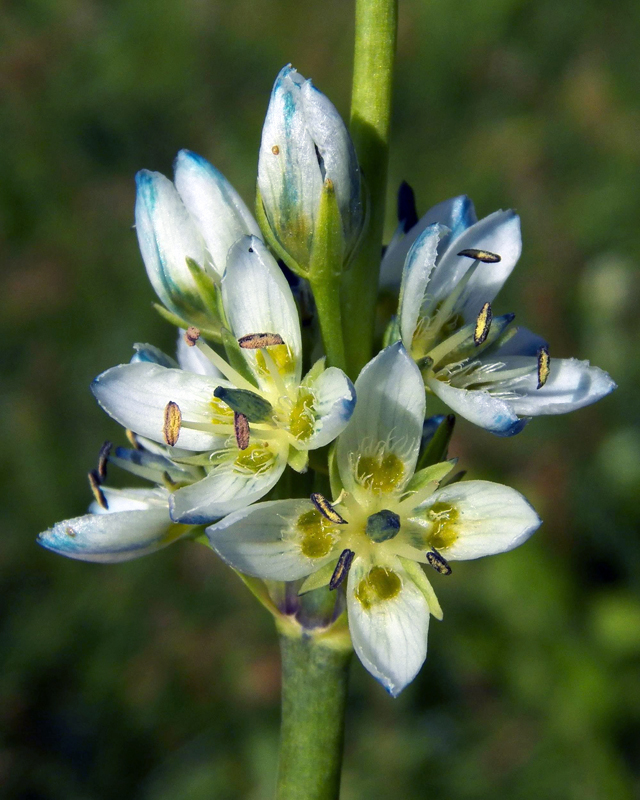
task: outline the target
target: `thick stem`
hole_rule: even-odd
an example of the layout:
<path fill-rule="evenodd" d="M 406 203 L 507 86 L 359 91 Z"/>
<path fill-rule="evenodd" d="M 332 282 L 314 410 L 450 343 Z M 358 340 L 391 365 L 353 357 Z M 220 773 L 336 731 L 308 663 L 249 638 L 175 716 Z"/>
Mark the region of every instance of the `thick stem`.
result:
<path fill-rule="evenodd" d="M 338 800 L 343 746 L 344 718 L 351 647 L 329 646 L 311 635 L 289 635 L 281 631 L 280 640 L 282 663 L 282 709 L 281 742 L 276 800 Z"/>
<path fill-rule="evenodd" d="M 349 372 L 352 377 L 356 377 L 362 366 L 371 358 L 385 207 L 392 85 L 397 29 L 397 0 L 356 0 L 356 24 L 353 83 L 350 127 L 369 197 L 369 224 L 359 253 L 345 276 L 343 322 Z"/>

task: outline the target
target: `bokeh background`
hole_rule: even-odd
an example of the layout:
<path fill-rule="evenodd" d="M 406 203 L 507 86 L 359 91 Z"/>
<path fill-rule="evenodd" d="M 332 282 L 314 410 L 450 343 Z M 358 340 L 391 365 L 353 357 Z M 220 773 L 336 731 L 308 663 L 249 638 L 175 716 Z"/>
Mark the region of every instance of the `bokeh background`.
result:
<path fill-rule="evenodd" d="M 261 124 L 273 78 L 289 60 L 348 113 L 353 26 L 351 1 L 272 0 L 9 0 L 0 8 L 0 237 L 2 334 L 0 604 L 0 796 L 25 800 L 188 800 L 272 797 L 278 740 L 279 663 L 272 622 L 230 571 L 200 545 L 178 545 L 149 558 L 118 566 L 89 565 L 60 558 L 35 546 L 35 535 L 55 521 L 83 513 L 90 499 L 86 476 L 105 437 L 122 443 L 122 432 L 95 406 L 87 386 L 96 373 L 130 358 L 132 342 L 145 340 L 171 350 L 174 331 L 151 310 L 153 297 L 137 249 L 133 223 L 134 173 L 144 167 L 169 173 L 177 149 L 189 147 L 211 159 L 252 203 Z M 633 0 L 464 0 L 401 0 L 390 185 L 407 178 L 415 188 L 420 210 L 457 193 L 471 194 L 481 215 L 512 206 L 522 214 L 525 252 L 497 307 L 551 339 L 552 355 L 585 357 L 612 373 L 620 389 L 598 405 L 566 417 L 537 419 L 517 438 L 501 441 L 460 421 L 452 448 L 472 476 L 503 481 L 526 493 L 546 522 L 533 539 L 514 553 L 457 566 L 450 578 L 433 577 L 446 617 L 431 627 L 429 659 L 417 680 L 395 702 L 355 663 L 353 667 L 344 777 L 343 800 L 413 798 L 476 800 L 620 800 L 640 796 L 640 544 L 639 314 L 640 190 L 640 9 Z M 393 198 L 390 192 L 388 233 L 393 229 Z"/>

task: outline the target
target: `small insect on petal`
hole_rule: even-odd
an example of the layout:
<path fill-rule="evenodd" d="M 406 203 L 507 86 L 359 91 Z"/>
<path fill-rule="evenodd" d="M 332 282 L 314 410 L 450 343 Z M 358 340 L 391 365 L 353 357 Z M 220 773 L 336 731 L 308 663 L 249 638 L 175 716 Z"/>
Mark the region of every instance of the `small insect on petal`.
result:
<path fill-rule="evenodd" d="M 101 487 L 100 479 L 96 470 L 93 470 L 88 473 L 88 477 L 91 489 L 97 502 L 103 510 L 108 510 L 108 503 Z"/>
<path fill-rule="evenodd" d="M 335 524 L 347 524 L 347 520 L 344 519 L 324 496 L 318 493 L 312 493 L 310 499 L 316 508 L 326 519 Z"/>
<path fill-rule="evenodd" d="M 242 413 L 234 412 L 234 430 L 237 447 L 241 450 L 245 450 L 248 448 L 250 441 L 250 431 L 249 422 L 246 416 Z"/>
<path fill-rule="evenodd" d="M 478 315 L 474 331 L 474 342 L 476 346 L 483 344 L 486 340 L 490 330 L 492 319 L 492 311 L 490 303 L 486 302 L 483 306 Z"/>
<path fill-rule="evenodd" d="M 107 468 L 108 458 L 113 444 L 109 441 L 105 441 L 100 449 L 98 458 L 97 473 L 100 482 L 104 482 L 107 476 Z"/>
<path fill-rule="evenodd" d="M 466 249 L 458 253 L 458 256 L 465 256 L 486 263 L 496 263 L 501 261 L 501 256 L 488 251 L 472 249 Z"/>
<path fill-rule="evenodd" d="M 355 555 L 355 552 L 349 549 L 346 549 L 342 551 L 329 583 L 330 590 L 334 590 L 338 588 L 347 576 L 352 562 Z"/>
<path fill-rule="evenodd" d="M 191 347 L 194 347 L 200 336 L 200 330 L 194 326 L 190 326 L 185 332 L 184 339 L 187 345 Z"/>
<path fill-rule="evenodd" d="M 426 557 L 429 564 L 432 568 L 441 574 L 446 575 L 451 575 L 452 570 L 449 564 L 441 554 L 434 550 L 427 552 Z"/>
<path fill-rule="evenodd" d="M 274 145 L 271 149 L 272 153 L 275 155 L 279 155 L 280 151 L 279 147 L 278 145 Z"/>
<path fill-rule="evenodd" d="M 550 372 L 550 360 L 549 349 L 547 345 L 540 347 L 537 353 L 538 364 L 537 365 L 537 370 L 538 380 L 537 389 L 542 388 L 547 382 Z"/>
<path fill-rule="evenodd" d="M 279 334 L 264 332 L 262 333 L 248 334 L 243 336 L 238 339 L 239 346 L 244 349 L 260 349 L 271 346 L 284 344 L 284 341 Z"/>
<path fill-rule="evenodd" d="M 173 446 L 177 443 L 179 436 L 181 427 L 182 417 L 180 409 L 177 403 L 169 401 L 166 406 L 164 412 L 163 437 L 167 445 Z"/>

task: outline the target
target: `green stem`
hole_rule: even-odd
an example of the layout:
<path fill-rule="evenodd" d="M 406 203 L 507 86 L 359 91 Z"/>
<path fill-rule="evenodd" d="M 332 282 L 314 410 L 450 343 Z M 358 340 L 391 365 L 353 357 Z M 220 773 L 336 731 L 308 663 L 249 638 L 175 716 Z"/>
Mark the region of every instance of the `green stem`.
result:
<path fill-rule="evenodd" d="M 397 0 L 356 0 L 356 24 L 351 119 L 350 128 L 369 195 L 369 226 L 364 236 L 361 248 L 345 278 L 343 317 L 349 374 L 354 378 L 372 355 L 372 349 L 385 208 L 392 85 L 397 29 Z"/>
<path fill-rule="evenodd" d="M 280 756 L 276 799 L 281 800 L 337 800 L 339 796 L 340 778 L 343 746 L 344 720 L 351 648 L 342 644 L 324 642 L 309 634 L 297 635 L 281 631 L 280 640 L 282 663 L 282 715 Z"/>

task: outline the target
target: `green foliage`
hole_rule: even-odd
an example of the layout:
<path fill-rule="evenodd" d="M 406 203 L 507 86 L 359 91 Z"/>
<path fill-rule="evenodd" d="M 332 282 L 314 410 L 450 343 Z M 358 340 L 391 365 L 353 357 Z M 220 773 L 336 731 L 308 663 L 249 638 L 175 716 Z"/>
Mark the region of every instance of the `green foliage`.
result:
<path fill-rule="evenodd" d="M 166 172 L 181 146 L 207 156 L 252 203 L 260 131 L 272 79 L 291 60 L 347 114 L 352 40 L 352 7 L 336 0 L 313 5 L 286 0 L 162 3 L 33 0 L 6 4 L 2 10 L 0 197 L 3 441 L 0 558 L 0 725 L 3 731 L 0 776 L 4 797 L 58 800 L 269 798 L 273 793 L 278 731 L 278 654 L 271 619 L 234 575 L 206 548 L 188 542 L 138 562 L 105 567 L 64 560 L 36 547 L 34 535 L 54 522 L 83 512 L 91 499 L 85 477 L 106 437 L 122 445 L 120 429 L 96 408 L 87 386 L 99 371 L 130 358 L 134 341 L 149 341 L 172 351 L 174 332 L 151 308 L 154 301 L 132 231 L 135 172 L 142 167 Z M 553 356 L 575 354 L 609 370 L 621 388 L 600 404 L 566 417 L 538 418 L 515 439 L 498 440 L 460 419 L 448 451 L 472 477 L 499 480 L 524 492 L 546 522 L 531 541 L 515 552 L 472 564 L 457 564 L 451 577 L 432 576 L 445 619 L 431 624 L 429 660 L 413 685 L 394 701 L 355 663 L 347 731 L 343 800 L 402 798 L 537 800 L 627 800 L 640 791 L 640 543 L 638 538 L 640 438 L 637 391 L 640 378 L 637 255 L 640 251 L 638 11 L 627 1 L 491 0 L 401 2 L 389 191 L 406 178 L 416 190 L 420 211 L 454 194 L 470 193 L 480 214 L 514 206 L 523 218 L 524 254 L 495 309 L 519 311 L 517 321 L 547 336 Z"/>

